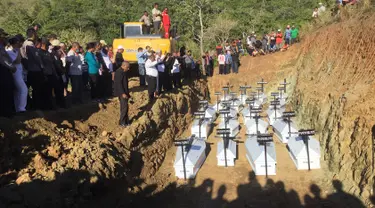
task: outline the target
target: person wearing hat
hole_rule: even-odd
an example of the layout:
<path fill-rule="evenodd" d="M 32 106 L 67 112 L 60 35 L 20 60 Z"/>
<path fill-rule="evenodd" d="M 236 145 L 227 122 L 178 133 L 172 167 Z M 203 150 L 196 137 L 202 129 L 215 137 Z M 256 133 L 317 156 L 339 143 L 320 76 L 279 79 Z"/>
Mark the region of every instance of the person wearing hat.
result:
<path fill-rule="evenodd" d="M 28 90 L 24 80 L 23 79 L 23 67 L 21 62 L 21 58 L 19 50 L 21 48 L 22 44 L 21 40 L 17 37 L 13 37 L 8 40 L 9 44 L 9 45 L 6 49 L 7 52 L 16 69 L 15 73 L 13 73 L 13 77 L 15 86 L 14 95 L 14 101 L 15 109 L 17 113 L 26 111 L 27 100 L 28 94 Z"/>
<path fill-rule="evenodd" d="M 7 53 L 5 49 L 6 39 L 8 35 L 4 30 L 0 28 L 0 101 L 0 116 L 6 117 L 10 117 L 13 116 L 14 112 L 14 95 L 13 97 L 14 84 L 13 73 L 15 73 L 16 69 L 11 59 Z"/>
<path fill-rule="evenodd" d="M 283 37 L 283 33 L 282 35 L 281 29 L 278 29 L 276 36 L 276 44 L 277 50 L 280 50 L 282 47 Z"/>
<path fill-rule="evenodd" d="M 290 25 L 287 25 L 286 29 L 284 33 L 285 46 L 286 45 L 290 45 L 291 43 L 291 32 Z"/>
<path fill-rule="evenodd" d="M 27 40 L 23 44 L 21 50 L 21 55 L 24 59 L 25 67 L 27 71 L 27 81 L 28 85 L 32 87 L 32 106 L 34 109 L 38 109 L 42 108 L 43 104 L 42 87 L 43 89 L 44 76 L 43 72 L 44 68 L 40 55 L 40 51 L 36 48 L 35 44 L 37 40 L 36 33 L 32 27 L 27 30 Z"/>
<path fill-rule="evenodd" d="M 124 47 L 121 45 L 120 45 L 117 47 L 117 51 L 115 57 L 115 65 L 114 70 L 115 70 L 121 67 L 122 63 L 125 61 L 123 57 Z"/>
<path fill-rule="evenodd" d="M 55 96 L 57 106 L 61 108 L 66 108 L 66 104 L 64 94 L 65 86 L 65 82 L 64 78 L 66 75 L 66 70 L 63 64 L 62 58 L 61 47 L 61 42 L 58 40 L 54 40 L 51 42 L 52 48 L 53 46 L 51 54 L 53 58 L 53 65 L 55 69 L 57 75 L 56 76 L 57 80 L 56 81 L 53 85 Z"/>

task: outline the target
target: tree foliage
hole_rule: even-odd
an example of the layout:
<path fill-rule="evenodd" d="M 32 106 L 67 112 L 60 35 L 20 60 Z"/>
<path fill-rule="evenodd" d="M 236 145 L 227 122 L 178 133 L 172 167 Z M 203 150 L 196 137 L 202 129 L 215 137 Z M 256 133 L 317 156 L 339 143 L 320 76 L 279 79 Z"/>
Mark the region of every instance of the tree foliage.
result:
<path fill-rule="evenodd" d="M 151 12 L 155 0 L 42 0 L 0 0 L 0 26 L 12 34 L 24 34 L 27 27 L 37 23 L 42 25 L 41 34 L 54 33 L 65 38 L 71 37 L 67 33 L 72 32 L 74 38 L 82 38 L 81 42 L 94 38 L 99 38 L 110 42 L 119 35 L 119 24 L 128 21 L 137 21 L 145 10 Z M 317 6 L 318 0 L 215 0 L 164 0 L 159 2 L 161 9 L 168 6 L 173 26 L 177 26 L 183 41 L 192 41 L 198 44 L 202 40 L 207 40 L 201 32 L 219 31 L 215 27 L 225 27 L 216 23 L 224 18 L 231 23 L 237 22 L 233 28 L 229 28 L 229 36 L 235 38 L 241 37 L 243 33 L 254 31 L 258 33 L 268 32 L 277 28 L 283 28 L 288 24 L 300 25 L 311 19 L 312 9 Z M 221 42 L 223 38 L 214 37 L 215 41 Z M 227 32 L 221 31 L 224 36 L 228 36 Z M 211 39 L 205 47 L 213 43 Z M 202 18 L 198 15 L 201 8 Z M 326 0 L 326 4 L 332 1 Z"/>

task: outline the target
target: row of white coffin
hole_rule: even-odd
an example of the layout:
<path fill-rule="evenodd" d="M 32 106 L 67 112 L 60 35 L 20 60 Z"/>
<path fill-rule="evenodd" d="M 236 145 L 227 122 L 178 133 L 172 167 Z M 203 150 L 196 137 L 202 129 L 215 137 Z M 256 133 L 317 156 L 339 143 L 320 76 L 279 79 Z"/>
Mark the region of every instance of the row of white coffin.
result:
<path fill-rule="evenodd" d="M 267 153 L 266 155 L 264 146 L 259 144 L 255 136 L 250 136 L 245 140 L 246 157 L 256 175 L 266 175 L 265 157 L 267 157 L 267 171 L 268 175 L 276 175 L 277 164 L 275 146 L 273 142 L 267 143 Z M 186 177 L 189 178 L 194 178 L 202 165 L 206 158 L 206 141 L 199 139 L 194 139 L 189 149 L 185 149 L 184 154 Z M 308 159 L 306 145 L 301 137 L 296 137 L 289 140 L 288 145 L 289 154 L 297 169 L 300 170 L 308 170 Z M 309 137 L 308 143 L 310 167 L 312 169 L 320 169 L 320 147 L 319 143 L 316 139 Z M 229 140 L 226 150 L 226 154 L 227 166 L 234 166 L 234 162 L 237 157 L 237 146 L 236 142 Z M 184 171 L 181 147 L 177 148 L 175 161 L 174 165 L 175 173 L 178 178 L 184 178 Z M 216 156 L 217 158 L 218 166 L 225 166 L 225 155 L 223 145 L 223 141 L 219 141 Z"/>

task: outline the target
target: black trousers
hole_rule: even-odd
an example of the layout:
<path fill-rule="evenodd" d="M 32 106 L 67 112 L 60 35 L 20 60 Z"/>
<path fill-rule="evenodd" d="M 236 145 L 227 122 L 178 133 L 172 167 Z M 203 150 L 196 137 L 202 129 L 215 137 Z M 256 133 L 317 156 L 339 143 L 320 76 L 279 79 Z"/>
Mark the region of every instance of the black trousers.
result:
<path fill-rule="evenodd" d="M 188 79 L 191 79 L 192 65 L 192 63 L 186 63 L 185 70 L 185 72 L 186 76 L 184 76 Z"/>
<path fill-rule="evenodd" d="M 82 75 L 72 75 L 70 76 L 71 80 L 72 90 L 72 95 L 73 103 L 82 103 L 83 89 L 83 80 Z"/>
<path fill-rule="evenodd" d="M 128 112 L 128 99 L 124 98 L 121 96 L 119 96 L 120 106 L 120 114 L 119 125 L 126 125 L 131 123 L 129 123 Z"/>
<path fill-rule="evenodd" d="M 179 73 L 173 73 L 172 75 L 172 79 L 174 87 L 175 88 L 180 88 L 182 87 L 181 80 L 181 73 L 177 72 Z"/>
<path fill-rule="evenodd" d="M 166 73 L 165 75 L 164 86 L 166 91 L 168 91 L 172 89 L 172 79 L 171 75 L 167 72 L 164 72 Z"/>
<path fill-rule="evenodd" d="M 163 89 L 166 90 L 166 83 L 165 85 L 166 75 L 167 75 L 166 72 L 159 72 L 158 75 L 158 92 L 161 93 Z"/>
<path fill-rule="evenodd" d="M 91 90 L 91 98 L 94 99 L 99 99 L 98 90 L 98 74 L 89 74 L 89 79 Z"/>
<path fill-rule="evenodd" d="M 148 76 L 148 74 L 146 78 L 148 85 L 148 90 L 149 98 L 152 99 L 154 98 L 154 94 L 157 90 L 157 77 Z"/>
<path fill-rule="evenodd" d="M 112 74 L 108 72 L 105 72 L 102 74 L 104 86 L 103 91 L 104 89 L 103 96 L 104 97 L 112 97 L 113 93 L 112 82 Z"/>
<path fill-rule="evenodd" d="M 37 72 L 29 71 L 28 73 L 28 77 L 27 79 L 32 89 L 32 105 L 34 109 L 41 109 L 43 106 L 43 84 L 45 80 L 44 79 L 44 74 L 41 72 Z"/>
<path fill-rule="evenodd" d="M 225 65 L 224 64 L 220 64 L 219 67 L 219 74 L 225 74 Z"/>
<path fill-rule="evenodd" d="M 43 108 L 47 110 L 49 110 L 53 109 L 53 101 L 52 90 L 54 94 L 55 95 L 56 105 L 61 108 L 65 108 L 66 104 L 64 94 L 64 86 L 65 86 L 62 80 L 61 76 L 49 75 L 47 75 L 47 81 L 46 79 L 43 85 Z"/>

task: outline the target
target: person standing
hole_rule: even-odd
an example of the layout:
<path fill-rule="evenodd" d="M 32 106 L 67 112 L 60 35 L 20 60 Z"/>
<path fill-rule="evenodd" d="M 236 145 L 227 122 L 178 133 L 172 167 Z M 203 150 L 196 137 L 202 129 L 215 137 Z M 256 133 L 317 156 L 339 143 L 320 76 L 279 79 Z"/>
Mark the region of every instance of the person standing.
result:
<path fill-rule="evenodd" d="M 278 31 L 276 35 L 276 44 L 277 50 L 280 50 L 282 48 L 283 36 L 283 35 L 280 29 L 278 29 Z"/>
<path fill-rule="evenodd" d="M 183 58 L 184 58 L 185 68 L 184 67 L 185 71 L 186 76 L 185 76 L 187 79 L 191 79 L 191 75 L 193 68 L 193 59 L 191 55 L 191 51 L 189 49 L 187 53 Z"/>
<path fill-rule="evenodd" d="M 150 34 L 151 24 L 149 15 L 147 11 L 144 11 L 144 13 L 142 17 L 140 18 L 139 22 L 143 22 L 144 24 L 144 34 Z"/>
<path fill-rule="evenodd" d="M 225 74 L 225 56 L 223 52 L 218 55 L 219 70 L 219 74 Z"/>
<path fill-rule="evenodd" d="M 157 61 L 154 53 L 153 53 L 147 58 L 149 59 L 145 62 L 146 76 L 147 74 L 146 79 L 148 84 L 148 88 L 149 102 L 151 102 L 156 96 L 157 98 L 157 90 L 158 72 L 157 67 L 158 63 Z"/>
<path fill-rule="evenodd" d="M 119 125 L 123 127 L 126 127 L 130 125 L 130 123 L 128 115 L 128 102 L 131 97 L 128 85 L 128 72 L 130 67 L 129 63 L 124 61 L 119 69 L 117 69 L 115 73 L 114 90 L 114 94 L 119 98 L 120 104 L 120 114 Z"/>
<path fill-rule="evenodd" d="M 163 53 L 161 51 L 156 55 L 156 59 L 159 64 L 157 64 L 158 75 L 157 90 L 159 95 L 163 92 L 162 90 L 166 88 L 165 83 L 166 75 L 164 61 L 165 56 L 161 54 Z"/>
<path fill-rule="evenodd" d="M 79 43 L 75 42 L 72 45 L 71 49 L 68 53 L 66 59 L 69 64 L 69 75 L 71 80 L 72 90 L 72 99 L 73 104 L 82 104 L 83 102 L 82 98 L 83 94 L 83 85 L 82 70 L 84 62 L 84 58 L 80 53 L 80 47 Z"/>
<path fill-rule="evenodd" d="M 111 60 L 108 51 L 109 53 L 109 48 L 106 44 L 102 49 L 101 51 L 101 55 L 107 70 L 103 73 L 104 83 L 104 96 L 106 97 L 110 97 L 113 95 L 112 88 L 112 78 L 113 68 L 113 64 Z"/>
<path fill-rule="evenodd" d="M 124 47 L 121 45 L 119 45 L 117 49 L 117 51 L 115 57 L 115 61 L 114 66 L 115 64 L 114 68 L 115 70 L 121 67 L 122 63 L 125 61 L 123 57 Z"/>
<path fill-rule="evenodd" d="M 86 49 L 87 51 L 85 55 L 85 60 L 88 66 L 89 78 L 90 85 L 91 89 L 91 98 L 96 100 L 99 101 L 98 89 L 97 88 L 99 72 L 100 65 L 94 53 L 95 49 L 95 43 L 93 42 L 87 44 L 87 48 Z"/>
<path fill-rule="evenodd" d="M 223 49 L 223 48 L 221 44 L 219 43 L 217 47 L 216 45 L 216 53 L 218 57 L 221 53 L 222 55 Z"/>
<path fill-rule="evenodd" d="M 167 53 L 165 59 L 164 58 L 165 72 L 165 79 L 164 81 L 165 85 L 165 89 L 166 91 L 170 91 L 172 89 L 172 85 L 171 78 L 172 74 L 171 72 L 173 67 L 174 61 L 174 57 L 172 57 L 170 53 Z"/>
<path fill-rule="evenodd" d="M 290 25 L 287 25 L 287 27 L 284 34 L 285 44 L 286 45 L 290 45 L 291 43 L 291 32 Z"/>
<path fill-rule="evenodd" d="M 21 63 L 21 57 L 19 49 L 21 48 L 22 44 L 21 40 L 15 37 L 14 37 L 8 40 L 10 45 L 6 50 L 12 62 L 16 69 L 15 73 L 12 74 L 13 76 L 15 86 L 14 97 L 14 101 L 15 109 L 17 113 L 21 112 L 25 112 L 26 110 L 28 91 L 27 87 L 23 79 L 23 67 Z"/>
<path fill-rule="evenodd" d="M 27 29 L 27 40 L 23 44 L 21 50 L 21 55 L 25 60 L 25 64 L 27 71 L 27 77 L 28 83 L 32 89 L 32 105 L 34 109 L 39 109 L 43 106 L 42 88 L 44 79 L 43 70 L 44 66 L 43 66 L 39 52 L 34 44 L 37 40 L 36 39 L 36 31 L 32 28 Z"/>
<path fill-rule="evenodd" d="M 63 77 L 65 76 L 66 72 L 66 70 L 64 66 L 63 66 L 60 42 L 59 40 L 55 40 L 50 43 L 53 47 L 51 55 L 52 55 L 53 59 L 53 65 L 56 71 L 57 76 L 57 80 L 56 81 L 53 85 L 56 101 L 57 106 L 61 108 L 66 108 L 65 98 L 64 95 L 65 85 Z"/>
<path fill-rule="evenodd" d="M 161 19 L 161 13 L 159 9 L 158 8 L 159 4 L 155 2 L 154 7 L 152 10 L 153 24 L 154 34 L 158 34 L 160 33 Z"/>
<path fill-rule="evenodd" d="M 231 73 L 230 70 L 231 72 L 232 60 L 231 52 L 232 51 L 228 50 L 226 55 L 225 58 L 225 74 L 229 74 Z"/>
<path fill-rule="evenodd" d="M 0 28 L 0 101 L 1 99 L 0 106 L 0 116 L 7 117 L 12 117 L 14 113 L 14 97 L 13 93 L 14 87 L 13 73 L 17 72 L 16 71 L 16 67 L 13 64 L 10 58 L 5 50 L 5 42 L 8 35 L 4 30 Z"/>
<path fill-rule="evenodd" d="M 176 88 L 181 88 L 182 86 L 181 81 L 181 77 L 180 66 L 181 66 L 180 62 L 179 62 L 176 54 L 174 54 L 173 61 L 173 65 L 171 70 L 172 80 L 175 89 Z"/>
<path fill-rule="evenodd" d="M 145 86 L 145 63 L 147 59 L 147 52 L 144 52 L 143 48 L 141 46 L 138 50 L 137 55 L 136 53 L 138 64 L 138 68 L 140 79 L 140 86 Z"/>
<path fill-rule="evenodd" d="M 162 15 L 162 21 L 164 29 L 165 35 L 164 33 L 164 38 L 168 39 L 169 37 L 169 32 L 171 24 L 170 19 L 168 12 L 168 8 L 166 8 L 168 7 L 164 8 Z"/>
<path fill-rule="evenodd" d="M 293 25 L 292 27 L 291 34 L 291 43 L 293 44 L 297 42 L 298 34 L 299 34 L 299 30 Z"/>
<path fill-rule="evenodd" d="M 315 8 L 313 11 L 312 16 L 315 20 L 316 22 L 316 20 L 319 16 L 318 8 Z"/>
<path fill-rule="evenodd" d="M 213 75 L 213 60 L 208 51 L 207 51 L 204 57 L 205 63 L 205 65 L 206 75 L 212 77 Z"/>
<path fill-rule="evenodd" d="M 231 54 L 232 62 L 232 69 L 233 73 L 237 73 L 236 74 L 238 73 L 239 61 L 239 55 L 237 51 L 232 50 Z"/>

